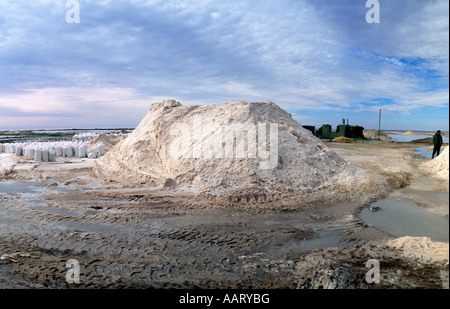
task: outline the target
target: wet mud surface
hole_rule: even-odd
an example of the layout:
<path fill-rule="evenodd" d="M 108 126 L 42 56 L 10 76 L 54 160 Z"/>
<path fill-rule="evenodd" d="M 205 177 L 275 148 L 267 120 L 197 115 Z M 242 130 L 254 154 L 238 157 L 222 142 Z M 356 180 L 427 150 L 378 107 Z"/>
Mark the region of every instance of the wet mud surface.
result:
<path fill-rule="evenodd" d="M 448 262 L 427 263 L 409 258 L 383 244 L 393 236 L 365 223 L 358 215 L 361 209 L 369 206 L 367 198 L 333 202 L 332 195 L 323 202 L 304 207 L 281 209 L 258 207 L 209 207 L 200 205 L 186 207 L 196 202 L 165 198 L 164 195 L 148 197 L 148 192 L 117 191 L 113 184 L 110 189 L 100 186 L 84 176 L 86 169 L 78 168 L 68 176 L 53 177 L 57 182 L 24 177 L 19 174 L 0 183 L 0 288 L 251 288 L 437 288 L 448 287 Z M 412 178 L 417 177 L 407 169 L 404 174 L 381 172 L 396 189 L 390 194 L 403 194 L 397 190 L 407 190 Z M 368 283 L 366 262 L 371 259 L 380 260 L 381 276 L 379 283 Z M 80 283 L 68 283 L 66 276 L 70 268 L 65 265 L 71 259 L 78 260 L 80 268 Z M 360 163 L 357 150 L 351 150 L 356 165 Z M 380 163 L 374 159 L 365 169 L 372 168 Z M 394 155 L 403 155 L 410 152 L 402 150 Z M 348 146 L 341 146 L 344 154 Z"/>
<path fill-rule="evenodd" d="M 343 246 L 349 242 L 349 236 L 361 229 L 362 222 L 350 215 L 327 225 L 309 212 L 262 213 L 226 210 L 208 210 L 187 211 L 175 205 L 153 203 L 149 204 L 122 202 L 111 199 L 87 200 L 85 194 L 69 193 L 70 200 L 61 202 L 59 190 L 37 187 L 30 183 L 31 187 L 25 194 L 12 193 L 2 194 L 0 253 L 28 252 L 32 257 L 18 257 L 16 261 L 2 260 L 0 270 L 10 274 L 2 276 L 3 285 L 18 287 L 67 287 L 65 276 L 68 270 L 65 264 L 69 259 L 77 259 L 81 266 L 79 287 L 222 287 L 287 288 L 295 286 L 296 279 L 291 278 L 296 259 L 316 247 Z M 166 209 L 172 209 L 172 214 L 167 214 Z"/>

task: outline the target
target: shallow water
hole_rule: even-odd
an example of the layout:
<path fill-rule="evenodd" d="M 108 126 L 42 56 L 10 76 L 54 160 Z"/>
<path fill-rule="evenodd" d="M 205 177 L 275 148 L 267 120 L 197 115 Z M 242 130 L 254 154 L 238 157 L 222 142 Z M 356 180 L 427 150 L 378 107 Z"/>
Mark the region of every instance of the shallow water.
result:
<path fill-rule="evenodd" d="M 44 187 L 42 183 L 27 181 L 16 181 L 14 182 L 0 182 L 0 193 L 11 194 L 35 193 L 37 193 L 41 191 L 43 187 Z"/>
<path fill-rule="evenodd" d="M 44 191 L 54 191 L 64 193 L 72 193 L 77 191 L 70 188 L 64 187 L 47 187 L 43 184 L 39 182 L 27 181 L 15 181 L 11 182 L 0 182 L 0 194 L 39 194 L 44 193 Z"/>
<path fill-rule="evenodd" d="M 422 147 L 415 149 L 414 153 L 422 156 L 426 158 L 431 159 L 432 157 L 432 149 L 431 149 L 428 147 Z"/>
<path fill-rule="evenodd" d="M 431 135 L 411 135 L 393 134 L 386 134 L 389 136 L 393 138 L 398 142 L 411 142 L 411 141 L 425 138 L 429 138 L 433 136 Z M 443 135 L 443 142 L 445 143 L 449 143 L 449 137 L 444 137 Z"/>
<path fill-rule="evenodd" d="M 368 208 L 364 209 L 360 214 L 360 218 L 370 225 L 375 226 L 386 232 L 391 234 L 396 237 L 408 236 L 417 237 L 430 237 L 433 241 L 449 242 L 449 219 L 435 214 L 424 208 L 416 206 L 414 203 L 402 200 L 382 200 L 374 203 L 369 207 L 380 207 L 381 210 L 373 212 Z M 448 199 L 448 196 L 442 196 Z"/>
<path fill-rule="evenodd" d="M 432 159 L 432 151 L 433 151 L 432 147 L 420 147 L 415 149 L 414 153 L 422 156 L 429 159 Z M 441 148 L 441 154 L 442 152 L 444 148 Z"/>

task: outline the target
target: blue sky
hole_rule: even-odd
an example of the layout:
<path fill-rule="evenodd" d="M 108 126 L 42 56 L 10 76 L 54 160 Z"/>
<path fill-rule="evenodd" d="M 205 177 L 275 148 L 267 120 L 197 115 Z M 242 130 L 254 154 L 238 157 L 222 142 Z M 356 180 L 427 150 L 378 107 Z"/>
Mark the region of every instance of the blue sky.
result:
<path fill-rule="evenodd" d="M 177 99 L 183 104 L 213 104 L 237 99 L 252 102 L 273 101 L 291 113 L 298 122 L 305 125 L 338 124 L 345 118 L 368 129 L 378 127 L 378 110 L 382 108 L 382 129 L 449 130 L 449 0 L 380 0 L 380 24 L 366 23 L 366 0 L 251 0 L 247 1 L 179 0 L 80 0 L 80 23 L 66 23 L 66 0 L 0 0 L 0 129 L 55 128 L 133 127 L 138 124 L 151 104 L 166 99 Z"/>

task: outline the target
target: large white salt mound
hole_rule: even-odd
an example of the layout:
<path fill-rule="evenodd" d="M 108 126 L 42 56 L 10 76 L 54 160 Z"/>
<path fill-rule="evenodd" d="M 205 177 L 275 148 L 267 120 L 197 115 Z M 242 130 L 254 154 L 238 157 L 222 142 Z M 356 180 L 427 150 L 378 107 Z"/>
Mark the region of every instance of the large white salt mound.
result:
<path fill-rule="evenodd" d="M 442 151 L 439 156 L 435 157 L 433 160 L 429 161 L 424 164 L 426 168 L 430 169 L 436 176 L 447 182 L 448 182 L 449 178 L 449 145 L 442 150 Z"/>
<path fill-rule="evenodd" d="M 231 196 L 238 191 L 258 194 L 264 199 L 269 198 L 274 194 L 296 194 L 339 185 L 351 185 L 359 171 L 348 164 L 298 123 L 285 111 L 272 102 L 256 103 L 236 101 L 204 106 L 195 105 L 183 106 L 177 101 L 167 100 L 160 103 L 153 104 L 139 125 L 130 136 L 113 147 L 94 168 L 99 174 L 119 176 L 130 183 L 143 184 L 147 186 L 189 187 L 201 192 L 218 197 Z"/>

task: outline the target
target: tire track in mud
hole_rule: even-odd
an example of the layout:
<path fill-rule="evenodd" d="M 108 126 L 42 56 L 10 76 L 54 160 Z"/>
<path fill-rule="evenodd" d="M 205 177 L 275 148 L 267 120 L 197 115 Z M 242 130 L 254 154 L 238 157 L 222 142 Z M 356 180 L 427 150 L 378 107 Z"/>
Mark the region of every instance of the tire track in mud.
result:
<path fill-rule="evenodd" d="M 361 228 L 361 222 L 352 216 L 330 222 L 326 225 L 316 225 L 307 218 L 304 225 L 295 218 L 282 224 L 283 220 L 265 220 L 248 221 L 246 217 L 238 216 L 235 222 L 223 223 L 228 217 L 216 225 L 200 216 L 187 216 L 176 225 L 177 218 L 167 218 L 157 230 L 147 230 L 145 225 L 136 230 L 124 230 L 108 233 L 68 229 L 51 232 L 47 230 L 2 232 L 0 236 L 0 254 L 20 252 L 28 253 L 14 261 L 0 259 L 0 287 L 51 288 L 223 288 L 282 288 L 334 286 L 356 287 L 364 272 L 364 264 L 370 251 L 365 248 L 355 255 L 353 249 L 346 249 L 347 258 L 331 263 L 330 258 L 339 259 L 340 254 L 338 250 L 329 257 L 326 250 L 316 250 L 310 254 L 287 255 L 277 249 L 292 241 L 315 238 L 317 232 L 334 232 Z M 80 262 L 80 285 L 70 285 L 64 280 L 68 270 L 66 263 L 71 258 Z M 432 280 L 432 286 L 440 286 L 439 267 L 427 269 L 423 277 L 413 280 Z M 393 270 L 400 279 L 413 273 L 413 267 L 405 271 Z M 341 281 L 336 281 L 330 274 L 344 274 Z M 45 220 L 59 220 L 60 218 L 41 214 Z M 394 262 L 405 263 L 393 256 Z M 312 229 L 302 229 L 301 226 L 307 226 Z M 97 224 L 104 224 L 103 218 Z M 308 255 L 314 259 L 305 260 Z M 89 217 L 91 223 L 96 221 Z"/>
<path fill-rule="evenodd" d="M 237 287 L 242 281 L 253 282 L 259 286 L 267 286 L 267 276 L 280 277 L 280 273 L 275 271 L 261 271 L 251 272 L 243 266 L 245 260 L 239 260 L 238 256 L 247 255 L 262 250 L 273 243 L 270 239 L 274 236 L 244 224 L 226 224 L 215 226 L 183 226 L 179 228 L 170 228 L 155 234 L 135 233 L 118 233 L 111 235 L 100 233 L 62 231 L 57 233 L 33 235 L 10 233 L 4 243 L 8 243 L 8 248 L 2 248 L 2 252 L 15 248 L 24 250 L 41 252 L 46 262 L 25 259 L 13 267 L 24 275 L 24 279 L 51 287 L 62 287 L 66 286 L 61 277 L 64 270 L 60 264 L 70 259 L 80 259 L 80 264 L 83 265 L 84 283 L 83 287 L 122 287 L 126 286 L 141 287 L 219 287 L 230 286 Z M 296 230 L 287 229 L 278 233 L 287 239 L 292 237 Z M 43 216 L 48 219 L 53 217 Z"/>
<path fill-rule="evenodd" d="M 35 224 L 31 230 L 15 229 L 1 233 L 0 254 L 22 251 L 39 253 L 39 259 L 22 258 L 16 263 L 3 261 L 0 267 L 24 278 L 22 283 L 32 287 L 65 287 L 66 260 L 77 259 L 81 267 L 81 281 L 80 288 L 133 287 L 237 288 L 241 287 L 274 288 L 292 287 L 295 283 L 292 264 L 280 249 L 287 243 L 313 238 L 316 234 L 313 229 L 303 227 L 302 219 L 313 227 L 315 221 L 301 215 L 257 214 L 228 211 L 222 212 L 206 212 L 206 216 L 200 212 L 180 212 L 176 215 L 162 215 L 161 208 L 150 205 L 112 205 L 97 203 L 85 204 L 71 201 L 57 204 L 53 201 L 40 200 L 36 205 L 27 204 L 27 200 L 13 200 L 2 210 L 19 222 Z M 332 228 L 348 228 L 354 223 L 347 221 L 338 224 Z"/>

